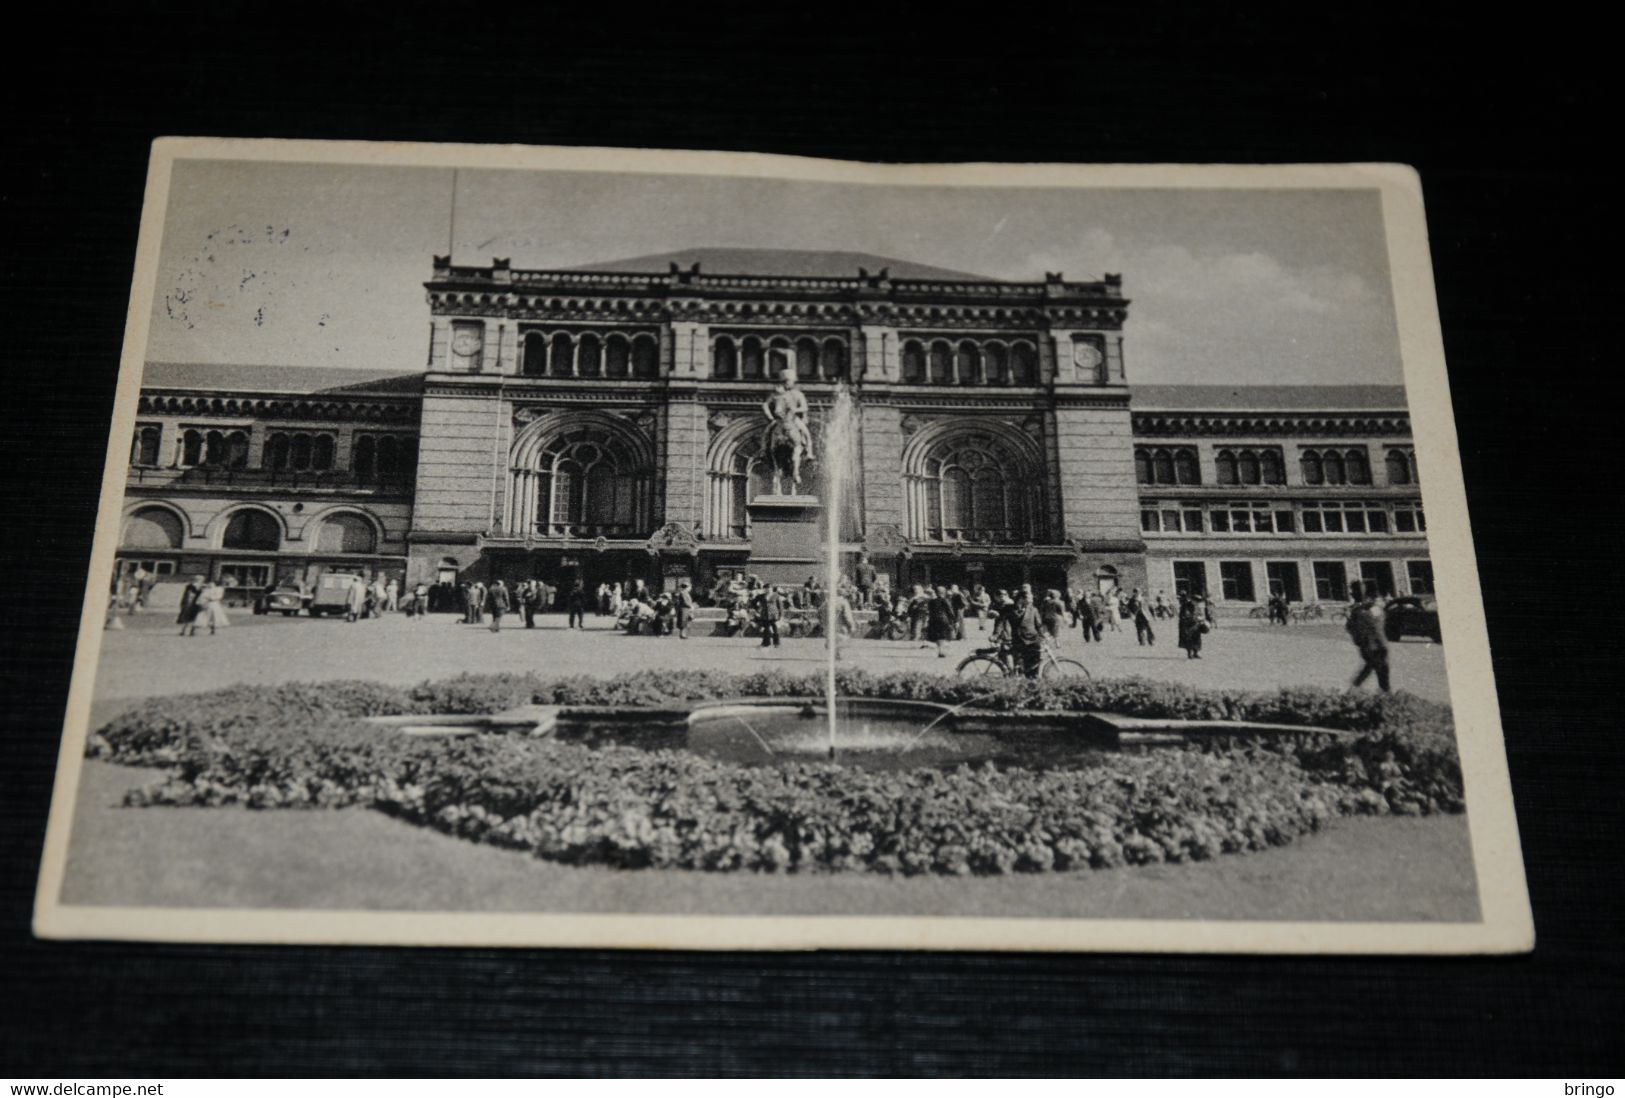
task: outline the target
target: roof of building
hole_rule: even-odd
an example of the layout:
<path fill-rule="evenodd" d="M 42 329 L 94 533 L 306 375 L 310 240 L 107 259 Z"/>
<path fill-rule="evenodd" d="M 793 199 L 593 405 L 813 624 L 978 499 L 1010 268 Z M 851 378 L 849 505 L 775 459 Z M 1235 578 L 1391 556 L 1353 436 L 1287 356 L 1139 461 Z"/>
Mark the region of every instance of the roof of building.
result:
<path fill-rule="evenodd" d="M 144 388 L 291 394 L 343 393 L 348 394 L 408 395 L 422 392 L 424 373 L 279 365 L 147 362 L 141 382 Z"/>
<path fill-rule="evenodd" d="M 673 263 L 686 270 L 698 262 L 702 274 L 828 278 L 856 278 L 861 267 L 874 277 L 883 267 L 892 279 L 985 282 L 1001 281 L 987 276 L 861 252 L 734 247 L 688 248 L 666 253 L 626 258 L 581 266 L 577 270 L 625 273 L 666 273 Z"/>
<path fill-rule="evenodd" d="M 1134 411 L 1222 412 L 1231 411 L 1327 412 L 1344 411 L 1404 411 L 1407 407 L 1404 387 L 1395 385 L 1249 385 L 1237 386 L 1215 385 L 1132 385 Z"/>

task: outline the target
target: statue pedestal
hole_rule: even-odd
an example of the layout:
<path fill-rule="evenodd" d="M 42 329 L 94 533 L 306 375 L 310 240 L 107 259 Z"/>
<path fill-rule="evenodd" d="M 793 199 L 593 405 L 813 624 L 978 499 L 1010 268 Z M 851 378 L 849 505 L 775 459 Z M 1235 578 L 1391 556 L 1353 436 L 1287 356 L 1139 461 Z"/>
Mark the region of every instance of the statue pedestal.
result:
<path fill-rule="evenodd" d="M 765 582 L 777 584 L 802 584 L 809 575 L 821 573 L 821 503 L 816 497 L 799 495 L 759 496 L 747 505 L 751 523 L 751 554 L 747 569 Z"/>

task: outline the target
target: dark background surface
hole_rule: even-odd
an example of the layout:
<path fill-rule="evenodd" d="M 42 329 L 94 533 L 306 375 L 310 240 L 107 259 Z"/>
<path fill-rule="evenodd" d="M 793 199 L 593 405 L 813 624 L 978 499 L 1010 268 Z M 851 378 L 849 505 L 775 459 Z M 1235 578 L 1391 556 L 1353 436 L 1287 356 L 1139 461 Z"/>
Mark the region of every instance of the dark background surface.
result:
<path fill-rule="evenodd" d="M 53 25 L 16 36 L 8 76 L 10 164 L 0 176 L 4 247 L 6 584 L 0 872 L 1 1073 L 54 1077 L 381 1073 L 1532 1074 L 1581 1079 L 1620 1074 L 1621 926 L 1615 841 L 1621 830 L 1618 723 L 1620 503 L 1598 476 L 1620 460 L 1614 355 L 1602 351 L 1621 294 L 1615 189 L 1603 168 L 1618 128 L 1604 89 L 1618 84 L 1599 29 L 1554 8 L 1453 21 L 1414 11 L 1200 17 L 1172 10 L 982 9 L 888 20 L 879 11 L 670 8 L 658 19 L 606 5 L 519 21 L 519 9 L 440 5 L 424 20 L 332 4 L 312 9 L 135 3 L 114 17 L 60 8 Z M 1406 161 L 1424 181 L 1457 421 L 1539 939 L 1530 957 L 1451 960 L 925 954 L 729 955 L 56 944 L 33 941 L 28 925 L 121 344 L 149 141 L 162 133 L 740 149 L 874 160 L 1183 161 Z"/>

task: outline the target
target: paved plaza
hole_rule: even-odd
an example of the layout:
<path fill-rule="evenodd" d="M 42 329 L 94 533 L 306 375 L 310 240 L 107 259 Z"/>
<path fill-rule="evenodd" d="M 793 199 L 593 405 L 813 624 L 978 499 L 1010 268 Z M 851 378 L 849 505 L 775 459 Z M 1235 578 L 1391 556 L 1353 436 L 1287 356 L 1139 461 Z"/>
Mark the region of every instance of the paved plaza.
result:
<path fill-rule="evenodd" d="M 510 618 L 500 634 L 444 615 L 415 621 L 399 615 L 351 623 L 338 619 L 255 617 L 238 610 L 231 626 L 212 636 L 180 637 L 170 615 L 156 610 L 124 618 L 127 628 L 105 632 L 96 689 L 99 717 L 116 700 L 212 689 L 234 684 L 360 679 L 407 685 L 467 673 L 514 672 L 605 676 L 648 669 L 816 670 L 825 660 L 822 640 L 787 639 L 779 649 L 763 649 L 755 638 L 629 636 L 611 627 L 611 619 L 589 617 L 585 631 L 566 630 L 564 615 L 547 615 L 531 630 Z M 1096 677 L 1142 677 L 1199 686 L 1265 690 L 1288 686 L 1346 687 L 1360 660 L 1339 623 L 1275 627 L 1253 622 L 1228 622 L 1208 636 L 1201 661 L 1188 660 L 1174 642 L 1174 622 L 1161 623 L 1156 646 L 1140 648 L 1131 629 L 1106 634 L 1102 644 L 1083 644 L 1076 629 L 1062 635 L 1065 654 L 1081 659 Z M 903 670 L 951 673 L 957 661 L 987 640 L 971 625 L 967 640 L 948 644 L 946 660 L 917 643 L 869 640 L 843 642 L 843 664 L 877 672 Z M 1391 645 L 1394 686 L 1434 700 L 1449 701 L 1443 647 L 1419 639 Z"/>

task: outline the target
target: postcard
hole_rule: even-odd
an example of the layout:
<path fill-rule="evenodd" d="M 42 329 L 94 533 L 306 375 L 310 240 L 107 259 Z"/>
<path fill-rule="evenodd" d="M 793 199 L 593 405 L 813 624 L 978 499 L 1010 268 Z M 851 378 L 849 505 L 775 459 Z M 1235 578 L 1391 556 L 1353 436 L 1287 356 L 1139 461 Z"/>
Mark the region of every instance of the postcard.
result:
<path fill-rule="evenodd" d="M 733 949 L 839 948 L 1444 954 L 1528 951 L 1534 943 L 1432 283 L 1420 180 L 1406 166 L 882 165 L 725 153 L 165 138 L 154 143 L 86 600 L 36 903 L 35 932 L 50 938 Z"/>

